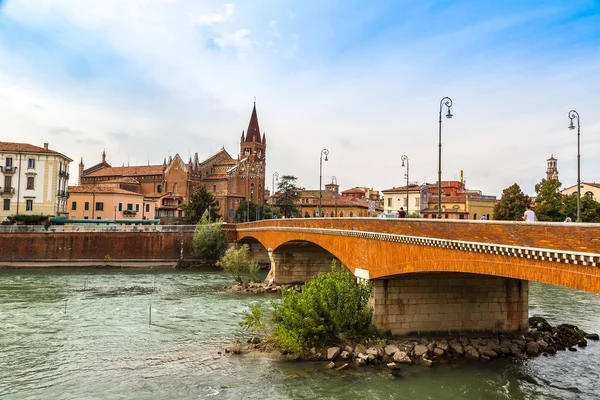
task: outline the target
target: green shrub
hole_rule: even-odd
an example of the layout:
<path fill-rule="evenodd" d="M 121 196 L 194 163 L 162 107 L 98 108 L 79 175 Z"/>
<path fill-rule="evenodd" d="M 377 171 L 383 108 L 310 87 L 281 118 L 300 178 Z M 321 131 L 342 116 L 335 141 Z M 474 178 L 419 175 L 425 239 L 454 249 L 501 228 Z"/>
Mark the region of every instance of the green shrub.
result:
<path fill-rule="evenodd" d="M 220 261 L 217 262 L 217 266 L 221 267 L 225 271 L 231 275 L 238 283 L 243 283 L 242 274 L 249 273 L 251 277 L 255 277 L 259 270 L 259 267 L 257 263 L 251 260 L 250 256 L 249 247 L 246 243 L 241 248 L 237 249 L 233 248 L 228 249 Z"/>
<path fill-rule="evenodd" d="M 193 238 L 192 249 L 192 255 L 194 256 L 212 260 L 218 260 L 224 253 L 227 246 L 227 241 L 225 236 L 222 231 L 222 226 L 219 222 L 213 226 L 210 226 L 208 218 L 208 210 L 204 212 L 204 213 L 200 221 L 196 226 Z"/>

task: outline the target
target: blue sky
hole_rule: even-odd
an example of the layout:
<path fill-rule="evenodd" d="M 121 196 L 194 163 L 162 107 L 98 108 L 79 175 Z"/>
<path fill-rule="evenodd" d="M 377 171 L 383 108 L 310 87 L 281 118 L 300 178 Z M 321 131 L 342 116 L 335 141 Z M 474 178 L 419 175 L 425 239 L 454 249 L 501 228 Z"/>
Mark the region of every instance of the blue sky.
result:
<path fill-rule="evenodd" d="M 600 6 L 599 1 L 281 1 L 108 0 L 101 2 L 90 0 L 0 0 L 0 118 L 3 122 L 1 140 L 27 142 L 39 145 L 45 142 L 78 162 L 82 156 L 87 167 L 97 163 L 104 148 L 112 165 L 158 163 L 177 152 L 185 159 L 197 151 L 202 159 L 223 146 L 236 158 L 239 135 L 246 128 L 255 95 L 260 123 L 268 138 L 267 172 L 297 175 L 301 186 L 317 188 L 319 180 L 319 155 L 322 148 L 330 150 L 329 161 L 324 164 L 324 182 L 335 174 L 343 190 L 355 186 L 370 186 L 380 190 L 404 184 L 400 155 L 410 157 L 411 181 L 434 182 L 437 178 L 439 101 L 446 95 L 454 100 L 454 119 L 443 121 L 442 179 L 457 179 L 463 169 L 468 187 L 496 195 L 515 182 L 531 195 L 535 184 L 545 176 L 546 160 L 552 154 L 558 159 L 559 177 L 567 187 L 576 183 L 577 136 L 568 129 L 568 111 L 575 108 L 582 117 L 582 181 L 600 181 Z"/>

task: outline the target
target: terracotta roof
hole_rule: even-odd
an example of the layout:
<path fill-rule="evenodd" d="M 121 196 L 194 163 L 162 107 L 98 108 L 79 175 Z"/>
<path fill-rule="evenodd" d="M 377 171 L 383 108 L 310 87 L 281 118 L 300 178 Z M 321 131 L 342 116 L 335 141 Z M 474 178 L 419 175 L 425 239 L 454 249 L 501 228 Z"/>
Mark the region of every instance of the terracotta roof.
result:
<path fill-rule="evenodd" d="M 224 160 L 216 164 L 215 165 L 215 166 L 224 165 L 236 165 L 238 162 L 238 160 L 234 159 L 230 159 L 228 160 Z"/>
<path fill-rule="evenodd" d="M 158 175 L 162 175 L 164 169 L 164 165 L 151 165 L 149 166 L 141 166 L 119 167 L 113 167 L 103 168 L 97 171 L 96 171 L 84 176 L 87 177 L 96 177 L 127 176 L 131 177 L 132 176 Z"/>
<path fill-rule="evenodd" d="M 600 188 L 600 184 L 593 182 L 580 182 L 583 184 L 598 188 Z M 575 186 L 577 186 L 576 184 Z"/>
<path fill-rule="evenodd" d="M 25 143 L 4 142 L 0 142 L 0 151 L 14 152 L 31 153 L 36 153 L 53 154 L 62 156 L 66 158 L 70 161 L 73 161 L 69 158 L 60 153 L 49 149 L 47 150 L 42 147 L 40 147 Z"/>
<path fill-rule="evenodd" d="M 83 193 L 106 194 L 120 194 L 127 195 L 144 196 L 141 194 L 110 186 L 103 186 L 68 186 L 68 193 Z"/>
<path fill-rule="evenodd" d="M 389 192 L 404 191 L 408 190 L 406 186 L 403 186 L 399 187 L 395 187 L 388 189 L 383 190 L 380 192 L 384 193 Z M 408 188 L 409 191 L 413 190 L 414 191 L 419 190 L 419 191 L 424 187 L 428 185 L 426 184 L 422 184 L 424 185 L 409 185 Z"/>
<path fill-rule="evenodd" d="M 150 194 L 146 194 L 143 196 L 150 198 L 159 198 L 163 196 L 164 194 L 165 193 L 161 193 L 155 192 Z"/>

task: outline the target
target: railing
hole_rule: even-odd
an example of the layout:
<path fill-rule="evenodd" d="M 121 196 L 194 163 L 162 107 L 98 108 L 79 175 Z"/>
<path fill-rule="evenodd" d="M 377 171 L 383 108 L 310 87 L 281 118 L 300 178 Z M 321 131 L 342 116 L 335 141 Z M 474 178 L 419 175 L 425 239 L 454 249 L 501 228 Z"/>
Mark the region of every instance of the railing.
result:
<path fill-rule="evenodd" d="M 195 225 L 51 225 L 47 231 L 43 225 L 0 225 L 0 234 L 5 233 L 20 233 L 45 232 L 50 234 L 54 232 L 158 232 L 172 232 L 193 233 L 195 229 Z"/>
<path fill-rule="evenodd" d="M 66 191 L 64 190 L 59 190 L 57 193 L 58 196 L 65 197 L 66 195 Z"/>
<path fill-rule="evenodd" d="M 15 193 L 15 189 L 12 187 L 4 187 L 2 190 L 2 194 L 13 194 Z"/>
<path fill-rule="evenodd" d="M 64 177 L 68 179 L 70 178 L 68 177 L 70 177 L 68 172 L 64 171 L 59 171 L 59 175 L 60 177 Z"/>
<path fill-rule="evenodd" d="M 3 166 L 5 167 L 0 167 L 0 169 L 2 169 L 5 175 L 6 174 L 12 174 L 16 172 L 17 167 L 13 166 Z"/>

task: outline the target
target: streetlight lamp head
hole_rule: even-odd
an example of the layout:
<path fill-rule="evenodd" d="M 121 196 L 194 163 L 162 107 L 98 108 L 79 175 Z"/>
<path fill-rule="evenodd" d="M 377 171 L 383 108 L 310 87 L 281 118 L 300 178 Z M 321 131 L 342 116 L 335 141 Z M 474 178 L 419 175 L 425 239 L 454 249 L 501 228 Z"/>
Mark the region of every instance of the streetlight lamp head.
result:
<path fill-rule="evenodd" d="M 450 106 L 449 108 L 448 106 L 448 111 L 446 115 L 446 116 L 447 119 L 451 119 L 453 116 L 451 112 Z"/>
<path fill-rule="evenodd" d="M 402 162 L 401 166 L 404 167 L 405 165 L 405 163 L 403 159 Z"/>
<path fill-rule="evenodd" d="M 573 130 L 575 129 L 575 127 L 573 123 L 573 119 L 570 120 L 570 124 L 568 128 L 568 129 Z"/>
<path fill-rule="evenodd" d="M 325 157 L 325 161 L 328 161 L 328 158 L 326 153 Z"/>

